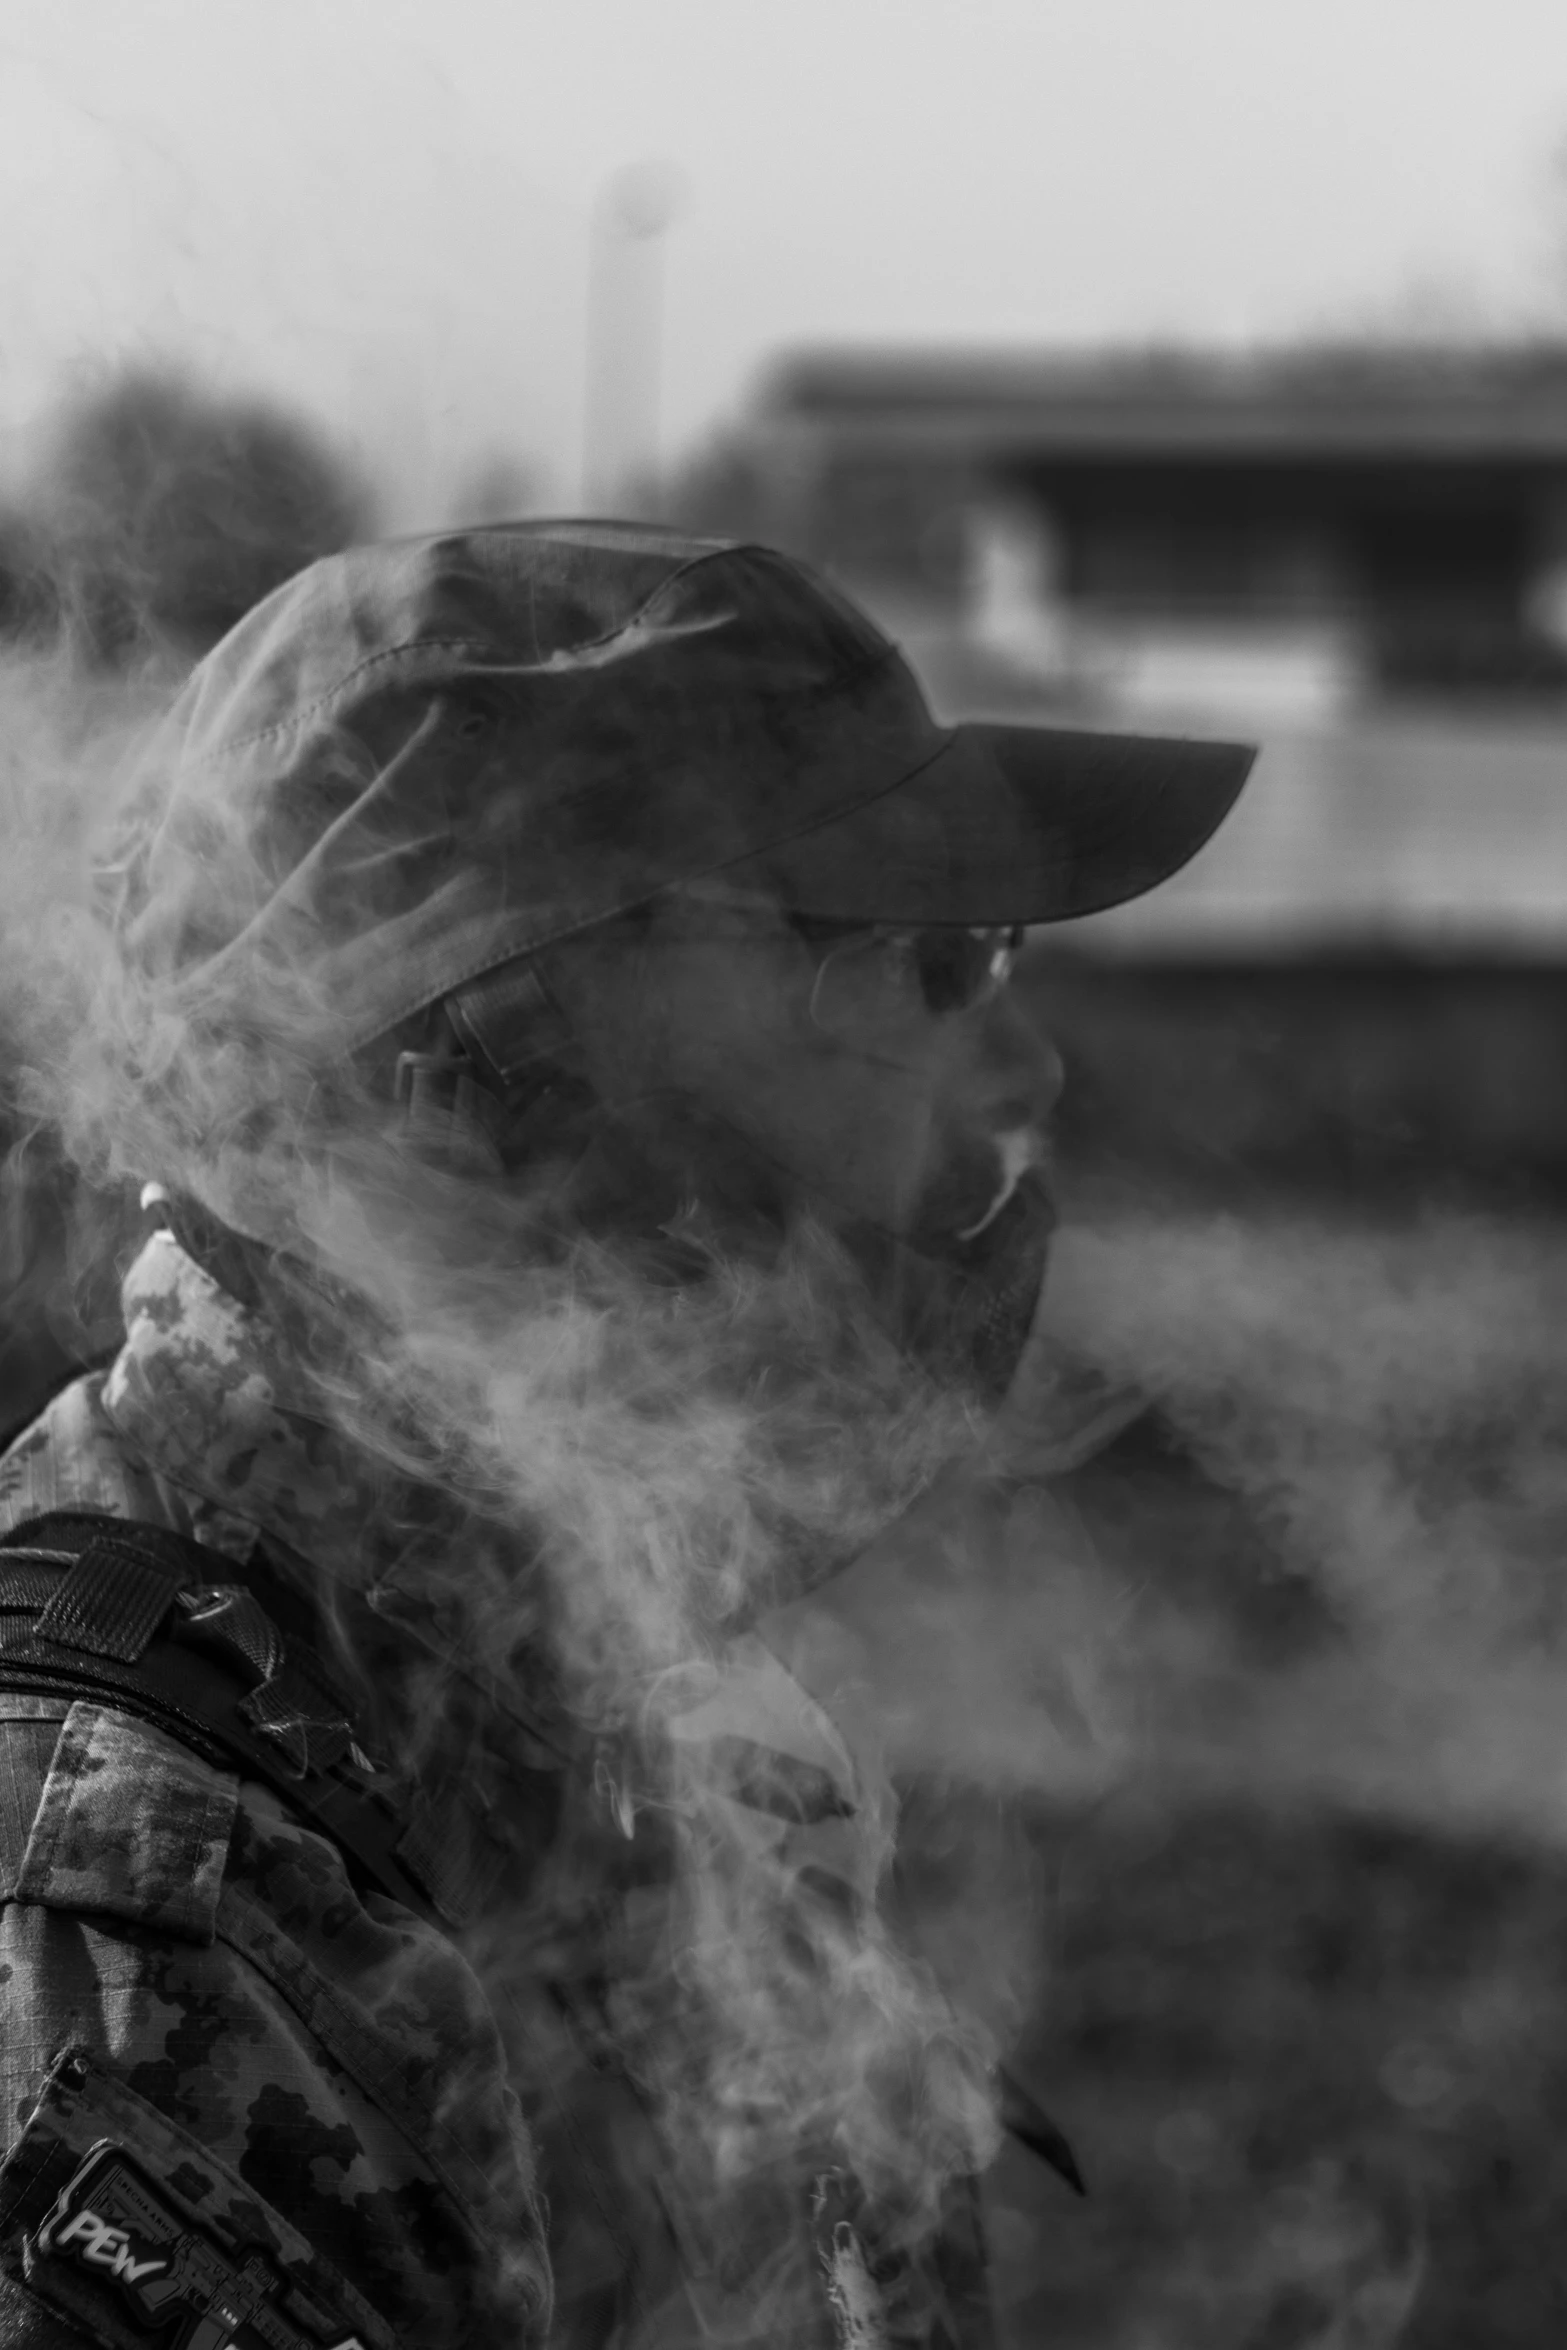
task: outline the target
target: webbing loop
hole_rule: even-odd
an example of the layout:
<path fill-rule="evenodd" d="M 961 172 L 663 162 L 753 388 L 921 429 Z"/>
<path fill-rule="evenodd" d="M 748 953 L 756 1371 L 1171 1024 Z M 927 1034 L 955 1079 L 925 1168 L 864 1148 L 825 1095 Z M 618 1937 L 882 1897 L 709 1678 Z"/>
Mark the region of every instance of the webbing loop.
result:
<path fill-rule="evenodd" d="M 171 1530 L 83 1511 L 63 1511 L 25 1522 L 0 1538 L 0 1689 L 51 1691 L 124 1710 L 158 1727 L 213 1763 L 262 1780 L 277 1790 L 308 1824 L 337 1844 L 361 1878 L 425 1915 L 459 1927 L 505 1858 L 505 1851 L 458 1785 L 420 1792 L 370 1760 L 356 1743 L 352 1707 L 309 1640 L 305 1604 L 255 1560 L 245 1568 Z"/>
<path fill-rule="evenodd" d="M 97 1538 L 74 1561 L 36 1621 L 33 1636 L 60 1646 L 129 1664 L 138 1660 L 169 1614 L 179 1589 L 175 1580 L 124 1545 Z"/>

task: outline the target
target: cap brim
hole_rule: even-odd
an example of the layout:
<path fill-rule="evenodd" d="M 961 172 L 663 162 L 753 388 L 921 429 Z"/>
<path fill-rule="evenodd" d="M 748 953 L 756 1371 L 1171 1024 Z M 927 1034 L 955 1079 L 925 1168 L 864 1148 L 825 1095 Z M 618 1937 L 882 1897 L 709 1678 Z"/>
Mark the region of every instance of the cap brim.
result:
<path fill-rule="evenodd" d="M 1137 897 L 1176 872 L 1208 841 L 1236 800 L 1257 754 L 1253 745 L 973 722 L 953 728 L 934 757 L 905 780 L 730 869 L 737 878 L 763 880 L 797 913 L 907 925 L 1048 923 L 1091 913 Z"/>

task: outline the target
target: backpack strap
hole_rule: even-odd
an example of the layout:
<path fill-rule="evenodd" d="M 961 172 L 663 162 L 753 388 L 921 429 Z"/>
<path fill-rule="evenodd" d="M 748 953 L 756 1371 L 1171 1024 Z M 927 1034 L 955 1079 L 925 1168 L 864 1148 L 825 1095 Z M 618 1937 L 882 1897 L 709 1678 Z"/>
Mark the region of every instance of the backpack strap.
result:
<path fill-rule="evenodd" d="M 461 1926 L 506 1856 L 477 1813 L 450 1789 L 442 1790 L 438 1832 L 432 1832 L 432 1797 L 372 1758 L 357 1738 L 354 1704 L 322 1657 L 310 1607 L 258 1562 L 244 1566 L 172 1530 L 86 1511 L 60 1511 L 26 1521 L 0 1539 L 0 1688 L 64 1694 L 132 1712 L 221 1768 L 235 1769 L 272 1787 L 307 1824 L 336 1843 L 357 1877 L 447 1927 Z"/>

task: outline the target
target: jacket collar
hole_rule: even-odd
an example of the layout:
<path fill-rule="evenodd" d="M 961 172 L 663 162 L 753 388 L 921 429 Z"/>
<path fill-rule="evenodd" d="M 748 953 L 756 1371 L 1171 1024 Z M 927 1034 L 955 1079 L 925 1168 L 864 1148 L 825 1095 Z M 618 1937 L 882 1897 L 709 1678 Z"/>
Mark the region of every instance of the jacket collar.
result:
<path fill-rule="evenodd" d="M 166 1228 L 150 1234 L 121 1285 L 127 1338 L 104 1381 L 101 1406 L 116 1431 L 158 1474 L 305 1557 L 360 1582 L 369 1573 L 368 1536 L 385 1515 L 388 1479 L 370 1463 L 358 1463 L 343 1438 L 325 1422 L 267 1317 L 230 1297 Z"/>

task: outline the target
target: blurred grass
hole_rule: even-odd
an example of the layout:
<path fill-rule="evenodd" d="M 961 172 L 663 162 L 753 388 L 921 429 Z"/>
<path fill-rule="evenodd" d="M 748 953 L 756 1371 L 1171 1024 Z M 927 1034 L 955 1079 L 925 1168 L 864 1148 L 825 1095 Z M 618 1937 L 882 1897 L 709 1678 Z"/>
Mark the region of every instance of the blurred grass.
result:
<path fill-rule="evenodd" d="M 1016 2350 L 1371 2350 L 1537 2350 L 1567 2335 L 1567 1320 L 1567 1227 L 1551 1219 L 1296 1198 L 1265 1212 L 1100 1207 L 1064 1239 L 1053 1306 L 1063 1340 L 1115 1374 L 1141 1373 L 1157 1409 L 1109 1453 L 1055 1485 L 1076 1574 L 1085 1555 L 1103 1584 L 1099 1669 L 1122 1733 L 1094 1792 L 1083 1769 L 1054 1783 L 1037 1744 L 983 1794 L 961 1765 L 910 1791 L 901 1896 L 949 1983 L 986 1979 L 993 2020 L 1006 1944 L 1033 1970 L 1014 2066 L 1067 2133 L 1092 2189 L 1086 2206 L 1015 2146 L 987 2182 L 1004 2340 Z M 1046 1520 L 1034 1563 L 1043 1588 L 1056 1566 Z"/>
<path fill-rule="evenodd" d="M 1567 964 L 1499 950 L 1420 955 L 1397 947 L 1260 946 L 1247 953 L 1096 956 L 1037 933 L 1017 977 L 1020 998 L 1061 1049 L 1067 1079 L 1056 1122 L 1062 1161 L 1079 1182 L 1130 1201 L 1202 1202 L 1267 1213 L 1289 1199 L 1352 1213 L 1400 1213 L 1428 1203 L 1559 1213 L 1567 1208 Z"/>
<path fill-rule="evenodd" d="M 1069 2135 L 1091 2186 L 1084 2205 L 1017 2148 L 1007 2150 L 988 2183 L 992 2240 L 1007 2343 L 1143 2350 L 1275 2350 L 1402 2341 L 1411 2350 L 1545 2350 L 1567 2327 L 1567 2260 L 1560 2215 L 1567 2188 L 1567 2010 L 1561 1982 L 1567 1935 L 1567 1866 L 1539 1849 L 1237 1799 L 1191 1807 L 1112 1803 L 1086 1822 L 1035 1811 L 1026 1823 L 1034 1858 L 1055 1876 L 1049 1984 L 1017 2062 Z"/>

